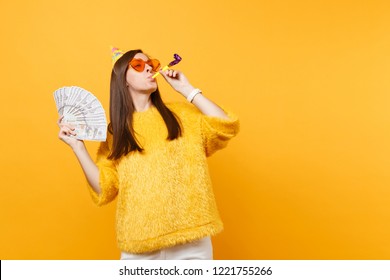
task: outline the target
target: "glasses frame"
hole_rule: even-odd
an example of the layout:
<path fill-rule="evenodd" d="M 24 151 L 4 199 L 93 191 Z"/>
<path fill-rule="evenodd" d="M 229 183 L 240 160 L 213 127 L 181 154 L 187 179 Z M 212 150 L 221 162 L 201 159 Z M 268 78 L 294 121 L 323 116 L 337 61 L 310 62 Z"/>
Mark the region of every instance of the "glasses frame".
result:
<path fill-rule="evenodd" d="M 138 72 L 143 72 L 146 64 L 150 66 L 154 72 L 157 72 L 161 65 L 159 60 L 155 59 L 149 59 L 146 61 L 142 59 L 138 58 L 134 58 L 129 62 L 129 66 Z M 135 63 L 140 64 L 139 69 L 135 64 Z"/>

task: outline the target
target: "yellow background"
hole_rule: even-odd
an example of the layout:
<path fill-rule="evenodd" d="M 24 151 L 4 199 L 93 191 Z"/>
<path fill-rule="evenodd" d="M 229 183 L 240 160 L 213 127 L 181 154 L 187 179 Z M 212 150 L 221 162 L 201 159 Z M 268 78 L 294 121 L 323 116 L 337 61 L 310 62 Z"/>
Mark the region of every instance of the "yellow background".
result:
<path fill-rule="evenodd" d="M 178 52 L 184 59 L 176 68 L 184 71 L 192 83 L 218 104 L 231 108 L 241 119 L 241 132 L 226 148 L 210 158 L 209 163 L 218 204 L 226 229 L 214 239 L 215 259 L 390 259 L 390 94 L 390 6 L 388 1 L 293 0 L 289 1 L 207 1 L 201 0 L 175 1 L 98 1 L 0 0 L 1 63 L 0 72 L 1 183 L 0 194 L 0 259 L 119 259 L 119 253 L 115 241 L 115 202 L 103 208 L 96 207 L 89 196 L 82 171 L 70 148 L 58 140 L 57 114 L 52 92 L 60 87 L 74 85 L 84 87 L 95 94 L 108 112 L 111 63 L 108 46 L 112 44 L 125 50 L 140 48 L 165 64 L 171 60 L 173 53 Z M 160 76 L 159 85 L 166 101 L 185 100 L 166 85 Z M 95 156 L 97 143 L 87 142 L 88 149 Z"/>

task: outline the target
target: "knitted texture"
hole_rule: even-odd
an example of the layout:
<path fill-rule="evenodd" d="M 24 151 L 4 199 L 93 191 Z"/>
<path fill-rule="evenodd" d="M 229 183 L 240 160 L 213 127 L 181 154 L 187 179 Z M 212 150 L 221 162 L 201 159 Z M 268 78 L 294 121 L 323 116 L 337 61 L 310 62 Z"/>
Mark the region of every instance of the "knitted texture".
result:
<path fill-rule="evenodd" d="M 153 106 L 144 112 L 135 112 L 133 124 L 137 139 L 144 149 L 144 153 L 132 152 L 116 161 L 112 161 L 107 159 L 112 143 L 112 135 L 108 133 L 107 141 L 102 143 L 98 149 L 97 162 L 100 174 L 99 182 L 102 191 L 99 196 L 89 187 L 94 202 L 98 205 L 103 205 L 118 197 L 116 217 L 117 240 L 119 249 L 132 253 L 143 253 L 193 241 L 207 236 L 214 235 L 222 230 L 223 225 L 218 212 L 214 196 L 206 158 L 227 145 L 228 141 L 238 133 L 239 123 L 237 117 L 225 110 L 229 117 L 228 120 L 203 115 L 198 109 L 191 104 L 183 103 L 168 103 L 167 106 L 179 117 L 183 130 L 183 136 L 173 141 L 166 140 L 168 132 L 164 122 L 157 109 Z"/>

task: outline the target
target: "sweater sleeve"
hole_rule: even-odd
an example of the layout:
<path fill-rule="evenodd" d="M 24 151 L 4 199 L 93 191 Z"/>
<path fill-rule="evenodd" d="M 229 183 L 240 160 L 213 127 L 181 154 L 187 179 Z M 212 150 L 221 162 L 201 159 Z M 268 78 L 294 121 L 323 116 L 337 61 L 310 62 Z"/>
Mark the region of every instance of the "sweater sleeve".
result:
<path fill-rule="evenodd" d="M 228 115 L 229 119 L 224 119 L 217 117 L 207 116 L 203 115 L 201 123 L 201 127 L 205 148 L 206 156 L 210 156 L 218 150 L 223 148 L 227 146 L 229 140 L 235 136 L 239 131 L 239 126 L 240 126 L 238 118 L 232 113 L 224 109 L 225 113 Z"/>
<path fill-rule="evenodd" d="M 97 194 L 90 186 L 89 188 L 92 199 L 99 207 L 110 202 L 114 200 L 118 193 L 118 176 L 114 161 L 107 159 L 109 153 L 109 149 L 107 141 L 101 143 L 98 150 L 97 155 L 96 164 L 99 170 L 99 185 L 101 189 L 101 193 Z"/>

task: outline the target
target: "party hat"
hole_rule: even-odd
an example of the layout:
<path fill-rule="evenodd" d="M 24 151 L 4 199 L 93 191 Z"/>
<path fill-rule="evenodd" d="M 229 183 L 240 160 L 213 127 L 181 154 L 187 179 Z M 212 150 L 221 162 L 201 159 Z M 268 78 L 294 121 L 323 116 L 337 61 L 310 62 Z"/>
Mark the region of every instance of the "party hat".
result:
<path fill-rule="evenodd" d="M 122 55 L 125 53 L 123 51 L 115 47 L 111 46 L 110 45 L 110 49 L 112 54 L 112 65 L 114 65 L 119 58 L 123 56 Z"/>

